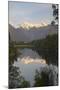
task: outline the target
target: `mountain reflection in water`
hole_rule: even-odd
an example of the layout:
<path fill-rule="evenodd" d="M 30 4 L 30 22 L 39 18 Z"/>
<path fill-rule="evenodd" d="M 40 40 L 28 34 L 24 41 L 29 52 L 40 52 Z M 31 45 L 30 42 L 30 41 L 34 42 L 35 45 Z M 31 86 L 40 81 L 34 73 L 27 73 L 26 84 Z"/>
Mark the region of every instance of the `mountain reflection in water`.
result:
<path fill-rule="evenodd" d="M 20 62 L 24 63 L 25 64 L 29 64 L 33 63 L 40 64 L 46 64 L 46 60 L 45 60 L 41 58 L 42 59 L 35 58 L 37 59 L 30 58 L 30 56 L 26 57 L 23 57 Z M 19 59 L 18 58 L 18 60 L 19 60 Z"/>
<path fill-rule="evenodd" d="M 36 52 L 31 49 L 28 49 L 26 48 L 19 51 L 22 53 L 17 59 L 18 60 L 14 62 L 14 66 L 15 66 L 19 67 L 22 75 L 28 82 L 29 80 L 32 87 L 34 83 L 34 78 L 36 69 L 40 71 L 40 73 L 43 67 L 43 70 L 49 71 L 51 68 L 51 70 L 53 73 L 54 85 L 56 85 L 57 81 L 58 68 L 57 67 L 53 65 L 49 65 L 47 64 L 45 59 L 41 59 L 43 58 L 39 56 L 37 52 Z"/>

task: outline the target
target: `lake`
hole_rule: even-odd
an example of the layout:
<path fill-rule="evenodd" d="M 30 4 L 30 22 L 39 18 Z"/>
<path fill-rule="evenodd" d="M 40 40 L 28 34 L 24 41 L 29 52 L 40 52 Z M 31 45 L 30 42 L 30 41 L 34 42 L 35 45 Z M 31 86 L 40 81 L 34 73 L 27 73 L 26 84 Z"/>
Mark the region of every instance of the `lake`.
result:
<path fill-rule="evenodd" d="M 47 71 L 50 69 L 54 72 L 53 73 L 54 85 L 58 84 L 57 83 L 57 75 L 58 71 L 57 66 L 53 66 L 52 64 L 50 65 L 47 64 L 45 59 L 43 59 L 41 55 L 40 57 L 37 52 L 31 49 L 26 48 L 22 49 L 20 51 L 20 49 L 18 50 L 22 53 L 21 54 L 18 58 L 17 56 L 17 61 L 14 62 L 14 66 L 20 67 L 19 68 L 21 72 L 21 74 L 28 82 L 29 80 L 32 87 L 34 83 L 34 78 L 36 70 L 36 69 L 40 71 L 41 71 L 43 67 L 44 69 L 47 68 L 46 72 Z"/>

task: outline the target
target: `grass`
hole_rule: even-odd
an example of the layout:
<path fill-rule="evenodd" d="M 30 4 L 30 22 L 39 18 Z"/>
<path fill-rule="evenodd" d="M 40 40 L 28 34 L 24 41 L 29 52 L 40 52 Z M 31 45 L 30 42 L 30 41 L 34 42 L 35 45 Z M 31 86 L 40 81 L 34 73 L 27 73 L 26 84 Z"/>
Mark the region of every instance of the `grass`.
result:
<path fill-rule="evenodd" d="M 14 45 L 15 48 L 31 48 L 35 46 L 32 45 Z"/>

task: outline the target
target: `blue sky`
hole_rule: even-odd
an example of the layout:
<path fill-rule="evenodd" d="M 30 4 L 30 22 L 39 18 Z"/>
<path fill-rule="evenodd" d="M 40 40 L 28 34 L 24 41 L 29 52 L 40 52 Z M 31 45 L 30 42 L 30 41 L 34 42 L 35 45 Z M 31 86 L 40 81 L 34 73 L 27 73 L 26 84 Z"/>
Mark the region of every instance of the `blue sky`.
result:
<path fill-rule="evenodd" d="M 53 18 L 52 13 L 53 13 L 52 8 L 52 4 L 44 4 L 38 3 L 24 2 L 17 2 L 9 1 L 9 6 L 8 4 L 9 12 L 9 23 L 15 26 L 15 27 L 24 22 L 38 23 L 43 22 L 50 23 L 51 22 Z"/>

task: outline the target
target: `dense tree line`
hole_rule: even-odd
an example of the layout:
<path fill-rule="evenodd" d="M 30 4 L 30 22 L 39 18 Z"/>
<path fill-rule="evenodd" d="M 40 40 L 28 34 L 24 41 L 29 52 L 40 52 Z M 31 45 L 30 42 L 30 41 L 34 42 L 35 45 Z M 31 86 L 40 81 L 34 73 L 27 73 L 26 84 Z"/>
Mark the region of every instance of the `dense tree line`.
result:
<path fill-rule="evenodd" d="M 13 41 L 9 41 L 9 88 L 19 88 L 30 87 L 30 83 L 29 82 L 25 80 L 23 76 L 21 76 L 21 71 L 20 73 L 19 68 L 13 65 L 15 60 L 16 61 L 17 61 L 17 57 L 19 53 L 20 54 L 19 52 L 18 54 L 17 48 L 14 47 L 14 42 Z M 10 33 L 9 36 L 9 40 L 11 40 L 10 37 Z"/>
<path fill-rule="evenodd" d="M 39 54 L 41 56 L 46 59 L 48 64 L 51 63 L 57 65 L 58 65 L 58 34 L 53 34 L 55 35 L 48 35 L 45 39 L 33 41 L 32 43 L 35 47 L 35 49 Z"/>
<path fill-rule="evenodd" d="M 58 78 L 57 67 L 53 65 L 48 65 L 46 66 L 39 69 L 41 70 L 36 70 L 34 80 L 35 81 L 34 84 L 35 87 L 41 87 L 44 86 L 42 87 L 47 86 L 51 86 L 58 85 Z"/>

